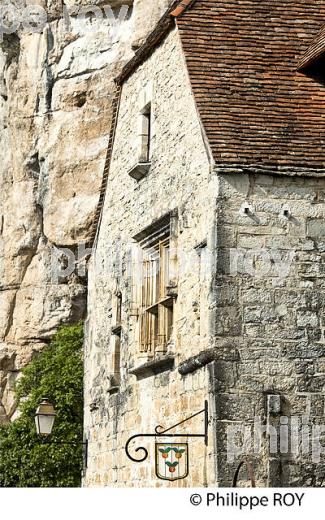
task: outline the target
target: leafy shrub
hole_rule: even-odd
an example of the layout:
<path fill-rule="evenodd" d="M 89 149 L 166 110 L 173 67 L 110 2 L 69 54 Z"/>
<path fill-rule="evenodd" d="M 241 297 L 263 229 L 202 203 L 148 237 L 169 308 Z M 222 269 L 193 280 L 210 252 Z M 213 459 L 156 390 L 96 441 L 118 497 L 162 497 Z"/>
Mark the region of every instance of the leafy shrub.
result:
<path fill-rule="evenodd" d="M 50 345 L 34 357 L 28 366 L 23 370 L 23 374 L 16 387 L 17 397 L 19 401 L 21 414 L 14 422 L 0 427 L 0 487 L 77 487 L 81 485 L 83 418 L 83 362 L 82 358 L 83 330 L 82 324 L 61 327 L 53 338 Z M 53 432 L 49 439 L 43 439 L 36 434 L 34 415 L 37 407 L 45 396 L 55 405 L 56 417 Z M 61 444 L 70 442 L 76 445 Z"/>

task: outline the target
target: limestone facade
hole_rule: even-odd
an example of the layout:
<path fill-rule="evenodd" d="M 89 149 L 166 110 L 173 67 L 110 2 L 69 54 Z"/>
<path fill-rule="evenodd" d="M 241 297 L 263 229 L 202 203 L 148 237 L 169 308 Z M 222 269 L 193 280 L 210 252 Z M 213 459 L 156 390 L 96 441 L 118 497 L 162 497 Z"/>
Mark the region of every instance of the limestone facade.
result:
<path fill-rule="evenodd" d="M 123 86 L 109 181 L 99 233 L 89 270 L 88 333 L 85 349 L 85 435 L 89 441 L 89 460 L 84 485 L 156 485 L 152 457 L 144 464 L 134 464 L 126 458 L 124 446 L 128 438 L 136 432 L 153 431 L 156 425 L 169 426 L 203 408 L 209 377 L 207 369 L 185 379 L 175 370 L 142 378 L 129 373 L 151 359 L 140 351 L 138 340 L 138 318 L 135 314 L 132 293 L 132 277 L 137 274 L 132 261 L 133 237 L 170 212 L 175 209 L 177 225 L 177 300 L 175 304 L 173 334 L 167 353 L 175 357 L 175 365 L 211 346 L 211 324 L 214 318 L 213 301 L 210 292 L 215 235 L 214 230 L 217 190 L 217 182 L 208 158 L 205 141 L 190 86 L 178 33 L 174 30 L 166 40 Z M 139 141 L 139 113 L 149 99 L 153 109 L 151 167 L 147 177 L 138 183 L 127 174 L 136 161 Z M 119 392 L 111 395 L 112 355 L 111 329 L 114 325 L 114 295 L 120 291 L 122 296 L 121 378 Z M 188 481 L 178 481 L 179 485 L 199 483 L 210 476 L 209 484 L 214 483 L 215 477 L 211 478 L 213 467 L 212 446 L 204 452 L 201 440 L 193 442 L 192 458 L 197 457 L 198 462 L 195 472 L 191 472 Z M 198 416 L 188 427 L 201 431 L 203 427 L 202 418 Z"/>
<path fill-rule="evenodd" d="M 324 173 L 311 168 L 245 167 L 214 164 L 192 91 L 178 29 L 174 28 L 122 84 L 115 138 L 103 209 L 89 269 L 87 336 L 85 347 L 85 436 L 89 442 L 88 464 L 84 478 L 84 486 L 230 486 L 238 463 L 248 458 L 252 465 L 258 486 L 293 486 L 322 485 L 324 462 L 322 456 L 317 459 L 316 437 L 311 427 L 323 422 L 325 389 L 324 294 Z M 139 263 L 134 262 L 134 253 L 153 232 L 157 233 L 170 219 L 173 271 L 169 287 L 173 303 L 173 328 L 164 352 L 143 351 L 139 334 L 141 311 L 135 279 L 139 273 Z M 189 440 L 190 470 L 187 479 L 170 482 L 156 479 L 154 464 L 154 440 L 145 439 L 132 447 L 145 446 L 150 456 L 141 464 L 127 459 L 125 448 L 128 438 L 138 433 L 153 433 L 157 424 L 168 428 L 203 408 L 206 399 L 209 405 L 209 442 L 206 448 L 202 439 Z M 289 422 L 290 448 L 269 453 L 268 435 L 262 432 L 259 448 L 254 450 L 250 442 L 241 450 L 243 433 L 252 440 L 254 422 L 278 431 Z M 151 108 L 150 168 L 140 181 L 129 175 L 138 159 L 143 131 L 144 106 Z M 181 427 L 183 432 L 200 432 L 204 429 L 201 415 Z M 314 436 L 314 447 L 301 447 Z M 121 305 L 121 316 L 117 319 L 118 301 Z M 241 485 L 248 485 L 243 471 Z"/>

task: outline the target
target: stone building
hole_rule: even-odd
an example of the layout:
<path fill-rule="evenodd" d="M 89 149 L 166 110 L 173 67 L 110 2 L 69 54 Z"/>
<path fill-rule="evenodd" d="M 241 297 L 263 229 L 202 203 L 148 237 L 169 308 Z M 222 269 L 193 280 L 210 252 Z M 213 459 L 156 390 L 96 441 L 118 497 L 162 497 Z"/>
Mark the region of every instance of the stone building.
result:
<path fill-rule="evenodd" d="M 89 273 L 87 338 L 85 349 L 85 435 L 89 443 L 88 462 L 84 480 L 85 486 L 231 486 L 237 465 L 245 459 L 251 463 L 257 486 L 322 485 L 325 474 L 323 450 L 320 446 L 325 402 L 325 281 L 324 277 L 325 225 L 325 140 L 324 39 L 325 3 L 312 0 L 238 1 L 228 0 L 173 1 L 172 5 L 116 80 L 117 90 L 108 152 L 94 232 L 94 247 Z M 209 407 L 208 445 L 200 438 L 189 438 L 189 476 L 183 480 L 163 481 L 155 476 L 154 438 L 140 438 L 128 447 L 134 458 L 142 459 L 144 451 L 134 451 L 141 445 L 148 449 L 148 458 L 141 463 L 130 461 L 124 448 L 131 435 L 153 433 L 157 424 L 167 429 L 201 410 L 206 399 Z M 177 433 L 202 433 L 205 425 L 202 414 L 176 428 Z M 274 435 L 281 436 L 281 446 L 274 446 Z M 247 485 L 244 469 L 239 478 Z"/>

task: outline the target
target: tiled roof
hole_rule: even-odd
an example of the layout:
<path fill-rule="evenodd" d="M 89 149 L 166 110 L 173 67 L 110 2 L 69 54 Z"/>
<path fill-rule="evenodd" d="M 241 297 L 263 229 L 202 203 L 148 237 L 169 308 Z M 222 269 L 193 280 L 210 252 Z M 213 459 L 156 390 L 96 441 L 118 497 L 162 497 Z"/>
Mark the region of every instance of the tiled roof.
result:
<path fill-rule="evenodd" d="M 325 22 L 325 0 L 197 0 L 177 21 L 187 62 L 190 77 L 197 104 L 215 161 L 219 163 L 295 166 L 318 168 L 325 166 L 325 87 L 296 71 L 299 63 Z"/>
<path fill-rule="evenodd" d="M 275 165 L 292 174 L 294 166 L 318 170 L 321 176 L 325 170 L 325 87 L 296 71 L 303 69 L 322 53 L 325 35 L 325 0 L 180 0 L 175 0 L 131 61 L 127 63 L 116 82 L 118 86 L 113 108 L 113 118 L 100 197 L 92 231 L 91 242 L 93 242 L 100 222 L 108 178 L 119 105 L 121 85 L 152 52 L 174 26 L 175 18 L 179 29 L 193 90 L 201 117 L 216 163 L 231 167 L 242 166 L 255 166 L 258 171 L 272 170 Z"/>

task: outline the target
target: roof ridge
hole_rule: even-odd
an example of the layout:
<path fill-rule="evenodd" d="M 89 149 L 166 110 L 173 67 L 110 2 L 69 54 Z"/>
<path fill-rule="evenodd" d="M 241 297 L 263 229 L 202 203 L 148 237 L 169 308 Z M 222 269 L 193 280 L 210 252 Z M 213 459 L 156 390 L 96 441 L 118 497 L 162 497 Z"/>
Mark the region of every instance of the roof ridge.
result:
<path fill-rule="evenodd" d="M 175 0 L 168 8 L 157 23 L 153 30 L 149 34 L 143 43 L 132 58 L 125 64 L 120 74 L 115 78 L 115 82 L 120 85 L 124 82 L 141 63 L 147 59 L 156 47 L 163 39 L 169 31 L 177 18 L 179 17 L 197 1 L 195 0 Z"/>
<path fill-rule="evenodd" d="M 170 14 L 176 18 L 183 14 L 185 10 L 189 8 L 196 0 L 182 0 L 179 4 Z"/>

